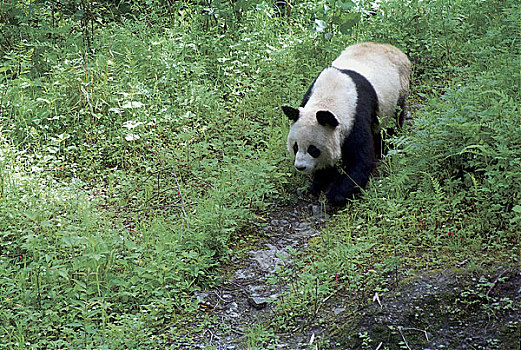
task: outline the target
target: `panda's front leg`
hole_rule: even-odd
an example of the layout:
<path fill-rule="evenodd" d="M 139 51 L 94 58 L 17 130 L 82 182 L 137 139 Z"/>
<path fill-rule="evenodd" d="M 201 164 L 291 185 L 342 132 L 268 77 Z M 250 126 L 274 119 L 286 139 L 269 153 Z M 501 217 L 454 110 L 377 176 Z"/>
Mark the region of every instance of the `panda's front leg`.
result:
<path fill-rule="evenodd" d="M 372 135 L 367 127 L 365 128 L 355 129 L 346 139 L 342 147 L 342 168 L 338 175 L 333 182 L 330 188 L 325 194 L 329 202 L 334 205 L 344 205 L 348 199 L 352 199 L 354 195 L 358 193 L 367 185 L 370 176 L 376 164 L 376 160 L 374 152 L 374 141 Z"/>
<path fill-rule="evenodd" d="M 341 206 L 345 205 L 348 199 L 353 199 L 355 194 L 359 193 L 366 186 L 373 167 L 363 166 L 358 166 L 345 169 L 343 169 L 343 173 L 339 175 L 331 185 L 329 190 L 326 193 L 326 197 L 331 204 Z"/>
<path fill-rule="evenodd" d="M 327 192 L 336 180 L 340 175 L 336 167 L 329 167 L 324 169 L 319 170 L 314 173 L 313 180 L 310 190 L 311 194 L 315 196 L 319 196 L 321 192 Z"/>

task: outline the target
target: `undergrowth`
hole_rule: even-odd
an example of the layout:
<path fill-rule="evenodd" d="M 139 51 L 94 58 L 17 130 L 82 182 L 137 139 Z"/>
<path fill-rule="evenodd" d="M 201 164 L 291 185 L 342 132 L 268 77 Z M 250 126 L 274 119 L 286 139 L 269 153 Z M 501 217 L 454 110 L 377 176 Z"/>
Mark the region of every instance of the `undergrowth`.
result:
<path fill-rule="evenodd" d="M 194 292 L 219 284 L 229 262 L 256 232 L 256 214 L 293 197 L 286 189 L 296 185 L 284 147 L 288 125 L 278 109 L 281 104 L 297 104 L 314 76 L 349 43 L 366 40 L 389 42 L 404 50 L 414 62 L 411 100 L 413 125 L 391 141 L 395 144 L 361 198 L 334 216 L 323 232 L 299 258 L 296 270 L 285 272 L 293 282 L 272 325 L 258 325 L 247 332 L 249 347 L 262 347 L 278 330 L 290 327 L 299 319 L 314 320 L 322 300 L 337 291 L 381 290 L 390 276 L 467 261 L 475 265 L 515 260 L 519 253 L 521 206 L 519 95 L 519 5 L 514 1 L 383 2 L 375 8 L 371 2 L 294 1 L 289 15 L 265 1 L 146 1 L 97 2 L 8 0 L 0 6 L 0 133 L 0 348 L 162 348 L 173 341 L 165 330 L 210 325 L 210 317 L 200 312 Z"/>

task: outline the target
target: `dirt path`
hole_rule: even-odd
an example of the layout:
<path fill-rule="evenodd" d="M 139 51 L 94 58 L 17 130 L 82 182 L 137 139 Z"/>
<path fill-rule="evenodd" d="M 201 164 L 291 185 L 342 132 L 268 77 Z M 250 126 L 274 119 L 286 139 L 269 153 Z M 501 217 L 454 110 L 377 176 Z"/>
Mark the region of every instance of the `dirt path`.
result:
<path fill-rule="evenodd" d="M 292 258 L 291 251 L 300 251 L 306 248 L 309 239 L 320 234 L 316 227 L 323 223 L 325 219 L 318 206 L 310 204 L 301 204 L 296 207 L 286 208 L 278 208 L 274 211 L 265 215 L 266 225 L 262 228 L 265 236 L 261 244 L 262 249 L 248 251 L 245 258 L 233 261 L 235 271 L 232 277 L 217 289 L 196 294 L 199 302 L 205 305 L 218 320 L 218 331 L 210 332 L 200 336 L 196 343 L 186 344 L 186 348 L 205 348 L 211 345 L 217 349 L 248 349 L 246 333 L 249 327 L 268 320 L 273 308 L 273 302 L 278 300 L 286 286 L 268 283 L 270 276 L 274 276 L 280 268 L 290 268 L 292 264 Z M 276 348 L 297 349 L 300 345 L 310 340 L 304 336 L 292 336 L 290 340 L 278 342 Z"/>
<path fill-rule="evenodd" d="M 277 342 L 269 348 L 280 349 L 430 349 L 446 348 L 455 349 L 519 349 L 521 336 L 521 266 L 518 261 L 490 266 L 478 271 L 470 266 L 461 265 L 434 271 L 418 271 L 416 275 L 389 286 L 389 291 L 376 301 L 365 300 L 358 305 L 357 310 L 351 310 L 353 304 L 341 297 L 333 296 L 321 310 L 328 320 L 319 326 L 303 327 L 291 334 L 276 334 Z M 263 228 L 265 237 L 261 243 L 262 249 L 249 251 L 244 258 L 232 261 L 233 276 L 216 289 L 195 294 L 200 303 L 217 321 L 211 327 L 187 340 L 179 341 L 172 335 L 172 347 L 185 349 L 261 349 L 248 343 L 248 329 L 257 324 L 266 324 L 273 315 L 273 302 L 279 300 L 286 286 L 270 283 L 268 279 L 282 269 L 292 269 L 292 252 L 306 250 L 309 239 L 322 234 L 318 228 L 326 221 L 318 206 L 304 203 L 292 208 L 279 208 L 265 216 L 266 224 Z M 322 342 L 321 347 L 315 347 L 320 338 Z"/>

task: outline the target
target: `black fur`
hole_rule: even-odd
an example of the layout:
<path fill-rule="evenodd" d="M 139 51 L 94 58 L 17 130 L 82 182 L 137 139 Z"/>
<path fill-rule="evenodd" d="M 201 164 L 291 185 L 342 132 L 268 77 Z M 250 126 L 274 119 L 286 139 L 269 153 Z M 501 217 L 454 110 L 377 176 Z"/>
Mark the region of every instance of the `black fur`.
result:
<path fill-rule="evenodd" d="M 313 145 L 309 145 L 308 150 L 307 148 L 307 153 L 313 157 L 314 158 L 318 158 L 322 152 L 321 151 L 321 150 L 317 148 L 317 147 Z"/>
<path fill-rule="evenodd" d="M 313 90 L 316 80 L 316 78 L 308 89 L 304 96 L 302 101 L 300 107 L 305 107 L 305 106 L 309 100 L 309 99 L 312 94 Z"/>
<path fill-rule="evenodd" d="M 351 70 L 339 70 L 351 78 L 355 84 L 358 98 L 352 129 L 344 141 L 342 147 L 342 160 L 341 169 L 331 167 L 315 172 L 311 192 L 317 194 L 324 191 L 329 202 L 335 205 L 344 205 L 348 199 L 365 187 L 376 164 L 375 141 L 380 142 L 374 132 L 378 127 L 378 121 L 376 113 L 378 106 L 377 96 L 375 90 L 366 78 Z"/>
<path fill-rule="evenodd" d="M 316 117 L 319 124 L 323 126 L 328 126 L 332 128 L 336 128 L 339 124 L 339 123 L 335 116 L 329 111 L 317 111 L 316 113 Z"/>
<path fill-rule="evenodd" d="M 281 107 L 284 113 L 289 119 L 294 121 L 295 122 L 298 120 L 299 116 L 299 110 L 288 106 L 283 106 Z"/>

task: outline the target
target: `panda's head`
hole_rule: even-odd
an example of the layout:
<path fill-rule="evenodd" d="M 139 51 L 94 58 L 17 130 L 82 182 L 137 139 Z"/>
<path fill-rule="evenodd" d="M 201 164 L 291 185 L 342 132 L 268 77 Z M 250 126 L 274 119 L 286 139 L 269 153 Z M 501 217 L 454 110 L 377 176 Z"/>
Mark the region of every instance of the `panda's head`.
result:
<path fill-rule="evenodd" d="M 337 128 L 339 124 L 338 120 L 332 112 L 328 110 L 310 110 L 302 107 L 298 109 L 283 105 L 282 109 L 285 115 L 294 122 L 291 127 L 288 136 L 287 143 L 288 151 L 295 156 L 295 166 L 297 170 L 310 174 L 318 170 L 329 166 L 333 166 L 341 157 L 340 145 Z"/>

